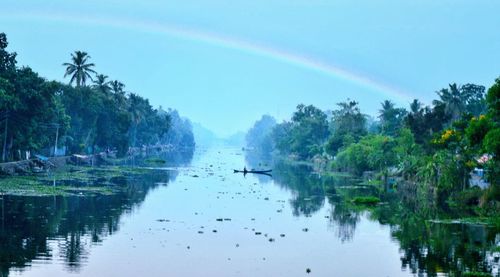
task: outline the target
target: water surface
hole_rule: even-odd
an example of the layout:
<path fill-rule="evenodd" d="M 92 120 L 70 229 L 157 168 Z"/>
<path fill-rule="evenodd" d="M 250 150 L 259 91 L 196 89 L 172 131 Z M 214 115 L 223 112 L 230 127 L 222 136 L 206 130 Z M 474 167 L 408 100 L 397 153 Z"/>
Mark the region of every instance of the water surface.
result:
<path fill-rule="evenodd" d="M 499 253 L 494 250 L 500 239 L 495 231 L 480 225 L 438 224 L 423 220 L 391 203 L 372 207 L 356 207 L 342 200 L 341 194 L 358 193 L 371 193 L 369 188 L 353 187 L 349 180 L 338 179 L 334 180 L 322 177 L 303 166 L 274 165 L 273 176 L 233 174 L 232 169 L 256 166 L 256 159 L 245 159 L 245 151 L 228 147 L 213 147 L 196 151 L 191 164 L 173 167 L 168 165 L 127 181 L 119 194 L 86 197 L 24 197 L 4 196 L 2 212 L 0 263 L 3 276 L 256 276 L 436 276 L 442 273 L 458 273 L 467 270 L 488 271 L 497 274 Z M 332 190 L 330 182 L 337 182 Z"/>

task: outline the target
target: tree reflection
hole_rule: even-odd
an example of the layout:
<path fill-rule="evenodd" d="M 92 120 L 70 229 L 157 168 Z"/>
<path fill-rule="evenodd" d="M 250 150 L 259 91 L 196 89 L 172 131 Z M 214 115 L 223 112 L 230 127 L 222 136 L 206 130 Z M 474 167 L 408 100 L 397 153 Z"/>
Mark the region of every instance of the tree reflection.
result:
<path fill-rule="evenodd" d="M 281 187 L 289 189 L 294 195 L 290 202 L 293 209 L 293 216 L 309 216 L 321 209 L 325 202 L 325 192 L 323 183 L 324 181 L 320 175 L 313 173 L 311 166 L 296 164 L 288 164 L 284 162 L 278 162 L 274 164 L 273 177 L 274 182 Z"/>
<path fill-rule="evenodd" d="M 360 219 L 360 215 L 358 211 L 356 211 L 350 207 L 343 201 L 337 201 L 332 203 L 330 218 L 330 225 L 336 232 L 337 237 L 343 242 L 350 241 L 353 239 L 356 227 Z"/>
<path fill-rule="evenodd" d="M 478 272 L 489 273 L 493 276 L 498 276 L 500 254 L 498 246 L 500 242 L 498 229 L 482 225 L 434 223 L 428 219 L 442 218 L 466 217 L 468 214 L 458 214 L 445 207 L 439 207 L 433 202 L 417 196 L 415 190 L 402 187 L 395 190 L 387 190 L 379 186 L 365 184 L 348 176 L 315 173 L 312 167 L 308 165 L 287 162 L 278 160 L 273 162 L 273 179 L 275 184 L 291 191 L 293 196 L 290 202 L 294 216 L 310 216 L 319 210 L 325 203 L 325 197 L 330 205 L 329 225 L 340 241 L 348 243 L 354 239 L 355 230 L 363 216 L 380 224 L 390 226 L 391 237 L 399 243 L 401 254 L 401 267 L 418 276 L 439 276 L 447 273 L 453 276 L 462 276 L 464 272 Z M 356 204 L 352 199 L 368 196 L 379 198 L 383 204 L 364 205 Z M 246 155 L 247 164 L 255 165 L 265 160 L 260 156 L 249 154 Z"/>
<path fill-rule="evenodd" d="M 33 259 L 53 259 L 56 252 L 64 262 L 69 271 L 78 271 L 89 255 L 92 246 L 101 242 L 105 237 L 113 234 L 119 229 L 120 219 L 123 214 L 128 213 L 143 202 L 148 192 L 158 186 L 166 184 L 175 177 L 175 172 L 160 170 L 151 170 L 146 173 L 133 175 L 120 179 L 119 189 L 113 195 L 37 197 L 4 196 L 2 203 L 5 209 L 2 228 L 0 232 L 0 276 L 8 276 L 11 268 L 21 270 L 29 265 Z M 47 243 L 53 241 L 58 243 Z"/>
<path fill-rule="evenodd" d="M 402 203 L 400 195 L 394 193 L 381 195 L 386 202 L 380 205 L 368 206 L 355 205 L 344 196 L 329 197 L 329 201 L 332 206 L 330 217 L 330 223 L 336 234 L 342 242 L 353 240 L 354 232 L 362 214 L 366 213 L 369 219 L 376 221 L 382 225 L 390 225 L 391 237 L 399 243 L 401 254 L 401 262 L 402 268 L 407 269 L 418 276 L 438 276 L 444 273 L 450 273 L 454 276 L 461 276 L 465 272 L 486 272 L 498 274 L 500 254 L 496 245 L 500 244 L 500 239 L 497 229 L 483 225 L 463 224 L 447 224 L 432 222 L 427 219 L 442 216 L 443 210 L 410 209 L 411 206 Z"/>

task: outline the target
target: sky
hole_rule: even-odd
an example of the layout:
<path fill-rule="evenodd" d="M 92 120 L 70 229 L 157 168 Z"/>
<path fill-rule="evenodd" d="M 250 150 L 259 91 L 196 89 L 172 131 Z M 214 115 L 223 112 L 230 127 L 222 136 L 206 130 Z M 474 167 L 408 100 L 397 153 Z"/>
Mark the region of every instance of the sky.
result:
<path fill-rule="evenodd" d="M 299 103 L 312 104 L 324 110 L 334 110 L 337 103 L 348 98 L 358 101 L 363 112 L 375 117 L 383 100 L 388 99 L 405 108 L 414 97 L 428 104 L 436 97 L 436 91 L 454 82 L 459 84 L 474 83 L 489 87 L 500 74 L 500 1 L 496 0 L 379 0 L 256 0 L 248 1 L 226 0 L 137 0 L 2 0 L 0 11 L 0 32 L 6 32 L 9 42 L 8 50 L 18 52 L 18 65 L 28 65 L 48 79 L 67 82 L 62 64 L 69 61 L 71 53 L 77 50 L 87 51 L 96 65 L 95 70 L 125 84 L 126 90 L 146 97 L 154 107 L 174 108 L 192 121 L 200 123 L 222 137 L 246 130 L 263 114 L 270 114 L 280 121 L 289 118 Z"/>

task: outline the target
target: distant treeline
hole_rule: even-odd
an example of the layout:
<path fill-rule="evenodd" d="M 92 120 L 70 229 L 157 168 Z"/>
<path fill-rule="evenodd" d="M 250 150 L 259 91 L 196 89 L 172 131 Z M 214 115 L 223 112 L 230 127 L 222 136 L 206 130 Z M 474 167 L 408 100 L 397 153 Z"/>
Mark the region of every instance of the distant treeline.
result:
<path fill-rule="evenodd" d="M 389 100 L 383 102 L 377 118 L 372 118 L 362 113 L 356 101 L 349 100 L 337 104 L 337 109 L 330 112 L 325 112 L 313 106 L 298 105 L 297 109 L 290 120 L 277 124 L 273 117 L 265 115 L 247 133 L 247 145 L 265 153 L 273 153 L 299 160 L 326 162 L 329 170 L 348 172 L 359 176 L 368 171 L 376 172 L 381 180 L 387 180 L 387 175 L 396 176 L 404 182 L 415 184 L 418 193 L 440 200 L 447 200 L 450 195 L 467 190 L 470 186 L 470 173 L 475 169 L 484 170 L 485 180 L 492 184 L 485 193 L 473 192 L 468 196 L 463 196 L 465 201 L 479 202 L 483 206 L 492 205 L 493 210 L 500 211 L 500 78 L 486 91 L 484 86 L 469 84 L 461 85 L 453 84 L 437 92 L 438 99 L 434 100 L 431 106 L 425 106 L 418 100 L 411 101 L 409 110 L 399 107 Z"/>
<path fill-rule="evenodd" d="M 16 54 L 5 51 L 8 45 L 5 33 L 0 33 L 0 148 L 2 154 L 2 162 L 26 158 L 26 153 L 37 153 L 52 154 L 55 148 L 59 149 L 64 147 L 68 153 L 92 153 L 108 150 L 115 150 L 121 155 L 125 155 L 131 147 L 139 147 L 160 144 L 167 144 L 177 148 L 192 148 L 195 144 L 190 122 L 180 117 L 177 111 L 173 110 L 154 109 L 146 99 L 134 93 L 126 92 L 124 84 L 115 80 L 111 81 L 104 74 L 97 74 L 94 70 L 95 65 L 89 61 L 90 57 L 86 52 L 76 51 L 71 56 L 71 62 L 62 64 L 66 70 L 65 76 L 70 78 L 69 85 L 54 81 L 48 81 L 28 67 L 17 67 L 16 62 Z"/>

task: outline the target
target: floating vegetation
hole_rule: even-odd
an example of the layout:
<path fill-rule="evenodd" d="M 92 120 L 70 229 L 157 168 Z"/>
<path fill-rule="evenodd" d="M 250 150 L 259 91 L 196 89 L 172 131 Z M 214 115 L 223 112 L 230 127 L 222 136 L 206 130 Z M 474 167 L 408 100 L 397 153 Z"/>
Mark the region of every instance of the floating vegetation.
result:
<path fill-rule="evenodd" d="M 355 197 L 352 201 L 353 203 L 361 205 L 374 205 L 379 203 L 380 202 L 380 198 L 372 196 L 358 196 L 360 197 Z"/>
<path fill-rule="evenodd" d="M 98 167 L 89 167 L 67 166 L 62 169 L 56 171 L 38 175 L 18 176 L 10 176 L 0 178 L 0 192 L 7 195 L 39 196 L 56 195 L 92 195 L 99 194 L 103 195 L 112 194 L 122 186 L 127 184 L 128 180 L 132 179 L 143 174 L 152 171 L 148 169 L 112 166 Z"/>
<path fill-rule="evenodd" d="M 494 226 L 498 228 L 500 224 L 500 217 L 496 216 L 498 217 L 469 217 L 465 218 L 447 219 L 436 219 L 430 220 L 428 221 L 432 223 L 443 224 L 462 224 L 479 225 L 483 225 Z"/>
<path fill-rule="evenodd" d="M 147 158 L 149 159 L 145 159 L 144 162 L 152 164 L 164 164 L 167 162 L 163 159 L 159 158 Z"/>
<path fill-rule="evenodd" d="M 111 194 L 113 190 L 107 187 L 91 185 L 87 186 L 79 186 L 77 187 L 69 185 L 53 185 L 58 182 L 48 182 L 45 180 L 31 176 L 17 176 L 13 177 L 9 177 L 0 181 L 0 192 L 7 195 L 32 196 L 62 195 L 79 195 L 86 194 L 84 195 L 101 194 Z"/>

